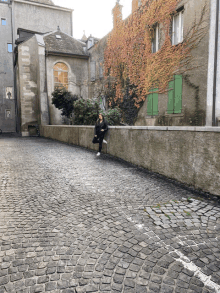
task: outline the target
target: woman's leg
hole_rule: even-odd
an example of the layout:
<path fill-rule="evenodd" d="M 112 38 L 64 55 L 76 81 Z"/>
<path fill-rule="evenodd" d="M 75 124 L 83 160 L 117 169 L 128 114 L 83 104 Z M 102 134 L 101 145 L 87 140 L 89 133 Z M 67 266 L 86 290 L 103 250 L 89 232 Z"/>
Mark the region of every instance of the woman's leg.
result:
<path fill-rule="evenodd" d="M 99 152 L 101 152 L 103 139 L 104 139 L 104 136 L 101 136 L 99 139 Z"/>
<path fill-rule="evenodd" d="M 95 143 L 99 143 L 99 141 L 98 137 L 94 137 L 92 142 L 95 144 Z"/>

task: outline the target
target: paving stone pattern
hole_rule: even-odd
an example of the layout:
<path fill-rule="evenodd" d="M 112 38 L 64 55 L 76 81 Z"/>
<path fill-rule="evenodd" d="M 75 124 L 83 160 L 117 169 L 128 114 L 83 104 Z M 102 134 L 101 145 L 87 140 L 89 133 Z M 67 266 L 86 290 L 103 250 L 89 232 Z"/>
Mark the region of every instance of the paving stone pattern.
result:
<path fill-rule="evenodd" d="M 43 138 L 13 138 L 1 137 L 0 143 L 0 293 L 11 292 L 35 293 L 40 292 L 66 293 L 95 292 L 132 292 L 197 293 L 220 292 L 220 207 L 217 202 L 208 200 L 176 185 L 169 181 L 103 154 L 97 158 L 95 152 Z M 188 201 L 189 197 L 195 200 Z"/>

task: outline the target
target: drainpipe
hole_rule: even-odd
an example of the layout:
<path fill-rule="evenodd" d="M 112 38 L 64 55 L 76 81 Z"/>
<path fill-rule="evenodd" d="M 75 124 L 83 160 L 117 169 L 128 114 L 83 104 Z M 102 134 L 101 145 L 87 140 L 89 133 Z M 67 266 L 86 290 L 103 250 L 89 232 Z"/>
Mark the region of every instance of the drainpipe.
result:
<path fill-rule="evenodd" d="M 217 72 L 218 54 L 218 40 L 219 22 L 219 2 L 220 0 L 217 0 L 216 13 L 216 21 L 215 38 L 215 47 L 214 64 L 214 73 L 213 90 L 213 101 L 212 118 L 212 126 L 217 126 L 216 117 L 216 96 L 217 78 Z"/>
<path fill-rule="evenodd" d="M 17 99 L 17 91 L 16 84 L 15 63 L 16 58 L 15 53 L 15 49 L 14 32 L 14 17 L 13 10 L 14 4 L 12 0 L 11 0 L 8 6 L 10 6 L 9 7 L 11 11 L 11 29 L 12 45 L 12 49 L 13 55 L 12 53 L 13 63 L 13 83 L 13 90 L 14 98 L 15 104 L 14 102 L 15 110 L 14 114 L 15 116 L 15 124 L 16 133 L 18 133 L 19 132 L 18 119 Z"/>
<path fill-rule="evenodd" d="M 70 19 L 71 23 L 71 35 L 73 38 L 73 11 L 71 11 L 71 21 Z"/>

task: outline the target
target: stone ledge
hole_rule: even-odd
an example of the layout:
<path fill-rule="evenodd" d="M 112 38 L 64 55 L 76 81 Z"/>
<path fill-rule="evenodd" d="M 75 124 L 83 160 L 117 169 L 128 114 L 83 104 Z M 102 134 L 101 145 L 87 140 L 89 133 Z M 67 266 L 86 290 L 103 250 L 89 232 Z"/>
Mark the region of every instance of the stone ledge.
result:
<path fill-rule="evenodd" d="M 109 126 L 109 129 L 124 129 L 133 130 L 131 129 L 138 130 L 146 130 L 165 131 L 182 131 L 201 132 L 220 132 L 220 127 L 209 127 L 211 126 L 206 127 L 186 126 Z M 43 127 L 50 127 L 69 128 L 94 128 L 94 126 L 86 125 L 47 125 Z"/>

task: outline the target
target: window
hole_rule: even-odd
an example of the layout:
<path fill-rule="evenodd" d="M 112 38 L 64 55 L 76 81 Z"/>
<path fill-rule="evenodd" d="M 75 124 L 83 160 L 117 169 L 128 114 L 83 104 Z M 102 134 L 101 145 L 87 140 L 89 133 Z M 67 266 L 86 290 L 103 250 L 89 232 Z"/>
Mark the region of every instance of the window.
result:
<path fill-rule="evenodd" d="M 0 0 L 3 2 L 7 2 L 9 0 Z"/>
<path fill-rule="evenodd" d="M 53 69 L 54 79 L 54 88 L 59 87 L 59 88 L 64 87 L 68 90 L 68 68 L 66 64 L 62 63 L 56 63 Z"/>
<path fill-rule="evenodd" d="M 99 78 L 102 79 L 103 77 L 103 69 L 102 65 L 99 65 Z"/>
<path fill-rule="evenodd" d="M 158 91 L 158 88 L 156 88 L 151 90 L 152 94 L 151 92 L 147 97 L 147 115 L 154 116 L 154 115 L 158 115 L 158 93 L 154 93 Z"/>
<path fill-rule="evenodd" d="M 99 60 L 99 78 L 102 79 L 103 77 L 103 60 L 101 57 Z"/>
<path fill-rule="evenodd" d="M 169 82 L 168 102 L 168 106 L 167 113 L 170 114 L 181 113 L 182 107 L 182 75 L 175 75 L 173 80 Z"/>
<path fill-rule="evenodd" d="M 182 42 L 183 40 L 183 14 L 184 12 L 183 7 L 180 12 L 176 13 L 173 17 L 172 22 L 172 45 L 177 45 L 177 44 Z"/>
<path fill-rule="evenodd" d="M 6 25 L 6 19 L 2 18 L 1 20 L 1 24 L 4 25 Z"/>
<path fill-rule="evenodd" d="M 88 41 L 88 49 L 93 46 L 93 38 L 90 38 Z"/>
<path fill-rule="evenodd" d="M 8 52 L 12 53 L 13 49 L 12 48 L 12 44 L 9 43 L 7 44 L 8 48 Z"/>
<path fill-rule="evenodd" d="M 159 49 L 159 26 L 158 24 L 154 27 L 153 32 L 152 47 L 152 53 L 154 53 L 158 51 Z"/>
<path fill-rule="evenodd" d="M 96 77 L 96 62 L 95 61 L 91 61 L 90 64 L 90 77 L 91 81 L 95 81 Z"/>
<path fill-rule="evenodd" d="M 6 87 L 6 99 L 13 99 L 12 91 L 13 91 L 12 87 Z"/>
<path fill-rule="evenodd" d="M 12 110 L 9 109 L 5 110 L 5 117 L 6 119 L 10 119 L 11 117 L 11 111 Z"/>

